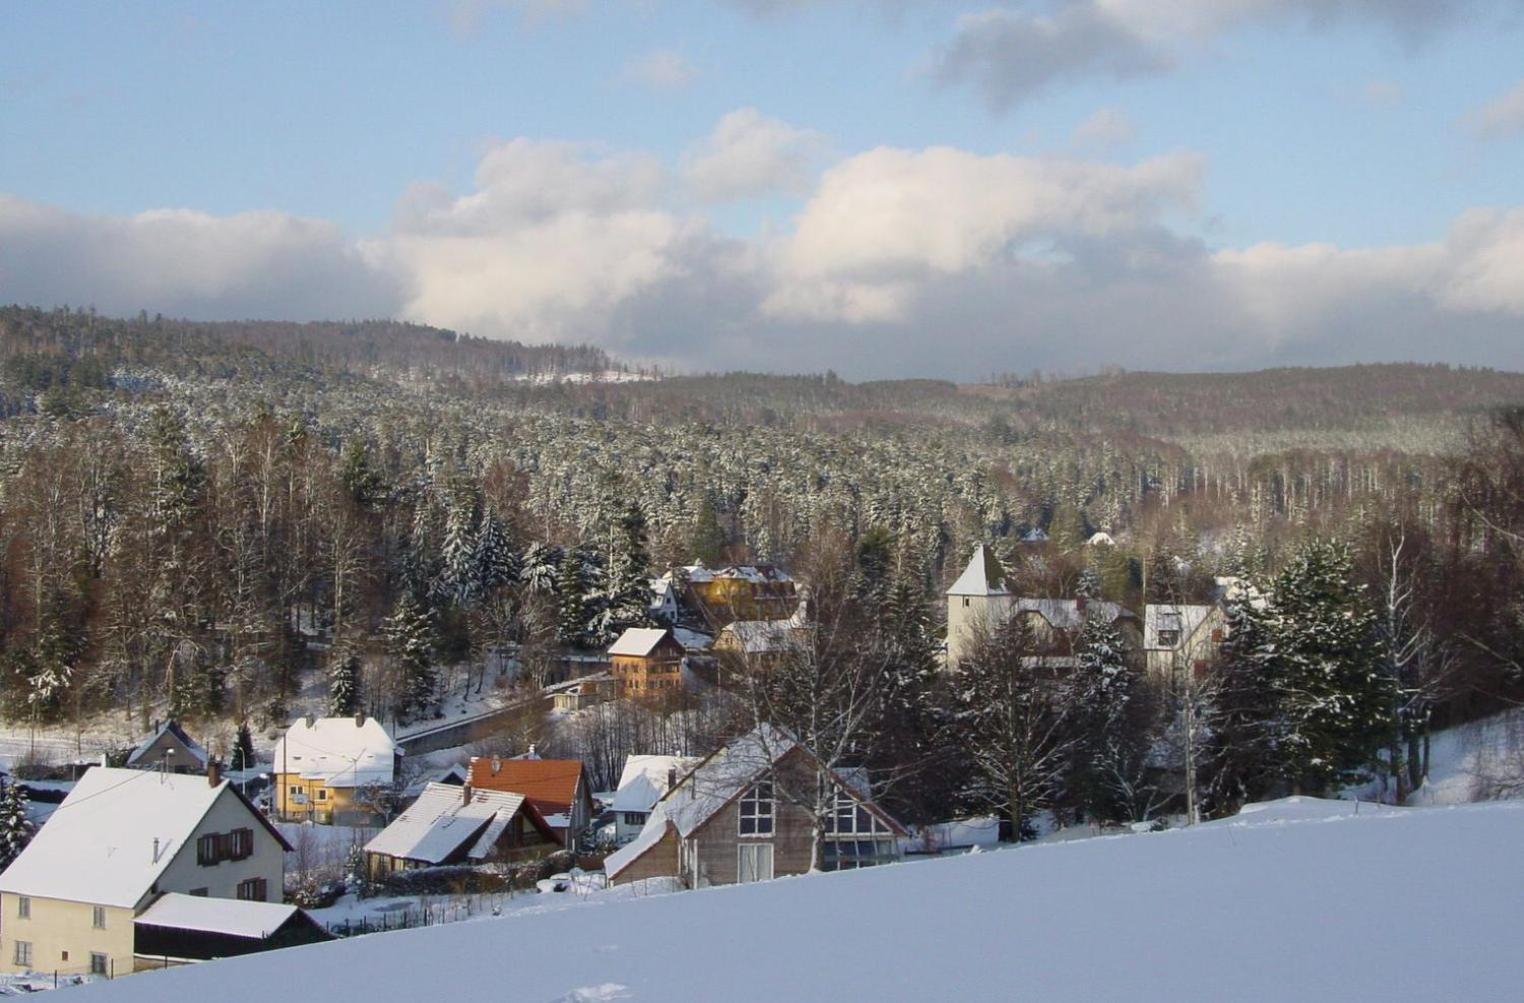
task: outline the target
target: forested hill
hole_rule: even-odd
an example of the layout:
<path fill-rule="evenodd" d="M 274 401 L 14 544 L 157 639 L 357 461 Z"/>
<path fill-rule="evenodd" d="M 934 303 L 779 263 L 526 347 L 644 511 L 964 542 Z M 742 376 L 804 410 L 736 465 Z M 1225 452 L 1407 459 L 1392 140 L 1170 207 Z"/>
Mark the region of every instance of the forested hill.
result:
<path fill-rule="evenodd" d="M 1124 428 L 1144 434 L 1171 435 L 1280 429 L 1332 430 L 1362 427 L 1370 422 L 1440 414 L 1477 414 L 1504 404 L 1524 403 L 1524 374 L 1485 369 L 1426 364 L 1375 364 L 1328 368 L 1285 368 L 1243 373 L 1172 373 L 1130 372 L 1009 387 L 968 387 L 964 391 L 995 397 L 1052 422 L 1100 430 Z"/>
<path fill-rule="evenodd" d="M 383 373 L 496 380 L 529 374 L 600 372 L 615 367 L 604 351 L 590 346 L 530 345 L 472 337 L 437 328 L 390 320 L 334 321 L 303 323 L 260 321 L 200 322 L 141 315 L 133 320 L 103 317 L 92 312 L 0 306 L 0 358 L 7 362 L 10 375 L 24 375 L 31 366 L 30 381 L 37 390 L 47 387 L 47 381 L 68 375 L 67 362 L 84 363 L 84 376 L 123 367 L 156 369 L 185 375 L 246 377 L 268 371 L 367 374 Z"/>

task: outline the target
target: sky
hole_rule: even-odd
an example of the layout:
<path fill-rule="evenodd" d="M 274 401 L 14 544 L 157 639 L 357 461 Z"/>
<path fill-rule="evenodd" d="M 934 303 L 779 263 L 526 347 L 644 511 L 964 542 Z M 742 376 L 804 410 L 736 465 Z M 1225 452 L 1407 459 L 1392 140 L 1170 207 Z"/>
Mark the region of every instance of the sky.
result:
<path fill-rule="evenodd" d="M 1524 0 L 422 0 L 416 3 L 115 4 L 11 3 L 0 10 L 0 301 L 212 319 L 401 318 L 492 338 L 601 345 L 620 359 L 682 371 L 765 370 L 876 378 L 1135 369 L 1189 371 L 1413 360 L 1524 368 Z"/>

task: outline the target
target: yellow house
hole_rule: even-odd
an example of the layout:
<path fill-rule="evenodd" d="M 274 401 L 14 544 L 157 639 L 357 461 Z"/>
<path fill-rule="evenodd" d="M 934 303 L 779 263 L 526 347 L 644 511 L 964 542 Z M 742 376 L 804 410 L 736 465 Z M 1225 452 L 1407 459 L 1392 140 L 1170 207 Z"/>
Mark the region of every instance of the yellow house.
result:
<path fill-rule="evenodd" d="M 278 816 L 285 820 L 310 820 L 325 824 L 367 823 L 378 813 L 368 801 L 369 792 L 391 788 L 395 778 L 397 752 L 394 742 L 377 720 L 359 715 L 352 718 L 304 718 L 293 723 L 277 744 L 274 751 L 275 805 Z"/>
<path fill-rule="evenodd" d="M 207 776 L 97 767 L 88 770 L 32 841 L 0 877 L 0 964 L 6 971 L 111 976 L 132 973 L 135 962 L 138 917 L 167 893 L 255 901 L 280 900 L 283 893 L 284 853 L 292 847 L 214 768 Z"/>

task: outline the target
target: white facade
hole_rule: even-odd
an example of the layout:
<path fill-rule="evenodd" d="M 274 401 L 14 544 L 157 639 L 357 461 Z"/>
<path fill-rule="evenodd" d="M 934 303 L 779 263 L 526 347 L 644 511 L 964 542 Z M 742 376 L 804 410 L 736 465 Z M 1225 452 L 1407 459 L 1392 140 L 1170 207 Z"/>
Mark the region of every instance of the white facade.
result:
<path fill-rule="evenodd" d="M 1008 618 L 1015 599 L 1005 584 L 1003 568 L 983 544 L 976 549 L 966 570 L 947 591 L 948 607 L 947 634 L 947 665 L 952 668 L 966 655 L 980 634 Z"/>

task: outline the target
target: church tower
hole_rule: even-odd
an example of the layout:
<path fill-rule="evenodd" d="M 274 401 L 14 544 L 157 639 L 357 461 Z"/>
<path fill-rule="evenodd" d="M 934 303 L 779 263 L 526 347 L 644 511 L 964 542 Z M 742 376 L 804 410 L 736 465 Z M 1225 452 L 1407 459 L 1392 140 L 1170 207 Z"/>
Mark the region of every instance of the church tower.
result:
<path fill-rule="evenodd" d="M 1006 584 L 1004 572 L 990 548 L 981 544 L 975 550 L 966 570 L 946 592 L 948 603 L 947 632 L 947 664 L 951 669 L 967 653 L 981 629 L 986 629 L 1004 621 L 1012 609 L 1013 597 Z"/>

